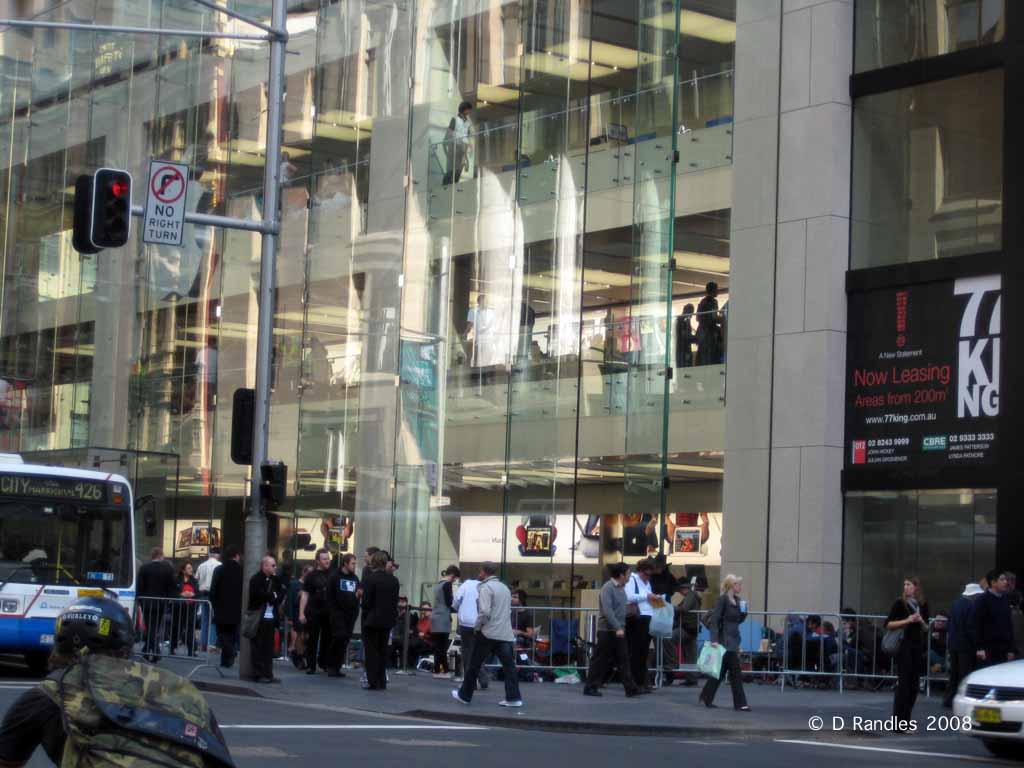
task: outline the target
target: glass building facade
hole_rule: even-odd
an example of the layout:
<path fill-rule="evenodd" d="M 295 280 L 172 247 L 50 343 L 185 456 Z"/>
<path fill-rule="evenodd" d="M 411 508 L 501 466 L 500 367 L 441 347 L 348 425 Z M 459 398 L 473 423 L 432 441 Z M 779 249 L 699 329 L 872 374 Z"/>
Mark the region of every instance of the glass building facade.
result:
<path fill-rule="evenodd" d="M 273 318 L 274 343 L 269 455 L 289 465 L 289 500 L 269 521 L 270 544 L 284 562 L 311 561 L 318 546 L 357 552 L 372 544 L 392 551 L 409 599 L 420 599 L 446 564 L 501 561 L 507 578 L 541 604 L 569 604 L 599 581 L 603 563 L 664 552 L 677 569 L 717 578 L 721 557 L 732 175 L 735 0 L 292 0 L 289 4 L 283 156 L 265 158 L 268 48 L 257 42 L 44 29 L 0 32 L 0 451 L 126 473 L 152 502 L 139 511 L 139 552 L 159 543 L 176 559 L 200 557 L 210 543 L 241 544 L 248 469 L 230 461 L 232 393 L 254 383 L 260 237 L 188 223 L 182 247 L 143 245 L 135 231 L 127 247 L 82 257 L 70 247 L 75 177 L 104 166 L 126 168 L 142 180 L 151 157 L 189 164 L 188 210 L 258 219 L 264 162 L 279 162 L 285 182 Z M 71 0 L 37 19 L 248 32 L 242 23 L 185 0 Z M 239 0 L 230 8 L 266 19 L 269 0 Z M 977 166 L 962 181 L 970 191 L 999 179 Z M 999 218 L 998 198 L 972 231 L 981 239 Z M 939 103 L 933 120 L 971 121 Z M 20 2 L 19 18 L 43 12 L 46 3 Z"/>

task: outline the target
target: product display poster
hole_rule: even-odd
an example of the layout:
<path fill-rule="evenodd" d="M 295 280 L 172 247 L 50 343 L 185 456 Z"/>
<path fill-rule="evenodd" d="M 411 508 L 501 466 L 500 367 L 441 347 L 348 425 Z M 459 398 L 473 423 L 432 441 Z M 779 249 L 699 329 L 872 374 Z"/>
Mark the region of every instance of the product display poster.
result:
<path fill-rule="evenodd" d="M 846 429 L 846 467 L 853 475 L 880 470 L 937 472 L 949 467 L 983 467 L 995 464 L 999 399 L 1001 312 L 1001 276 L 987 275 L 851 294 L 849 298 L 849 327 L 862 329 L 847 336 Z"/>

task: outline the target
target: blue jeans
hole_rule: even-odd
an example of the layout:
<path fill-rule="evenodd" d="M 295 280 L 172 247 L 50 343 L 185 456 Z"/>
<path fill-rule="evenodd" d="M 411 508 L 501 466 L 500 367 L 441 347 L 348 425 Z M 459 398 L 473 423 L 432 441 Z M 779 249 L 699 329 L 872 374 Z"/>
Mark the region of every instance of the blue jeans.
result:
<path fill-rule="evenodd" d="M 459 694 L 462 699 L 468 702 L 472 700 L 473 693 L 476 688 L 480 671 L 485 661 L 493 655 L 497 657 L 502 668 L 505 688 L 505 697 L 507 701 L 521 701 L 518 676 L 515 664 L 513 642 L 493 640 L 481 634 L 477 634 L 474 643 L 472 657 L 466 669 L 463 682 Z"/>
<path fill-rule="evenodd" d="M 204 652 L 208 650 L 208 646 L 216 646 L 217 642 L 217 635 L 215 626 L 211 623 L 211 610 L 209 605 L 204 603 L 200 606 L 201 622 L 200 638 L 201 648 Z"/>

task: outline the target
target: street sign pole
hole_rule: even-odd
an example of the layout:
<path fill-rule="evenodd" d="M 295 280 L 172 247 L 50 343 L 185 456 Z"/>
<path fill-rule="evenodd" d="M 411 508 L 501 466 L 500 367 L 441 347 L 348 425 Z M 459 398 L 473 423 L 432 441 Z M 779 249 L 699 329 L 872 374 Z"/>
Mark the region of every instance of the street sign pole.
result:
<path fill-rule="evenodd" d="M 286 39 L 279 35 L 271 39 L 268 90 L 267 139 L 265 161 L 262 220 L 275 224 L 263 232 L 262 237 L 256 354 L 255 402 L 253 418 L 253 442 L 249 507 L 245 523 L 245 532 L 243 608 L 248 606 L 248 580 L 259 570 L 261 560 L 267 551 L 267 521 L 261 487 L 261 468 L 267 457 L 270 404 L 271 360 L 273 333 L 277 249 L 279 238 L 281 145 L 284 90 L 284 61 L 286 53 Z M 279 31 L 286 30 L 286 0 L 272 0 L 271 28 Z M 250 679 L 254 674 L 249 643 L 241 643 L 240 676 Z"/>

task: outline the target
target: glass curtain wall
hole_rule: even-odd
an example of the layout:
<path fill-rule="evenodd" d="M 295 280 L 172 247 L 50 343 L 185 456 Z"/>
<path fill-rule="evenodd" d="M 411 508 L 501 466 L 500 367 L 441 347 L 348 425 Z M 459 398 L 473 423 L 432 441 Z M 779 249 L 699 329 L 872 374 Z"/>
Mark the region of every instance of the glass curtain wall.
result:
<path fill-rule="evenodd" d="M 444 564 L 501 560 L 511 581 L 541 603 L 566 603 L 599 581 L 602 563 L 670 551 L 687 564 L 717 565 L 721 526 L 721 443 L 728 285 L 734 0 L 623 3 L 610 0 L 308 0 L 289 2 L 284 148 L 280 158 L 265 158 L 268 48 L 259 42 L 38 30 L 0 33 L 0 205 L 3 269 L 0 315 L 0 448 L 80 463 L 119 463 L 155 500 L 142 517 L 145 547 L 159 542 L 177 561 L 203 557 L 211 544 L 240 545 L 249 470 L 229 460 L 232 393 L 254 383 L 260 241 L 254 234 L 186 224 L 183 247 L 145 246 L 134 232 L 128 247 L 82 258 L 70 248 L 72 192 L 76 176 L 104 166 L 125 167 L 142 180 L 151 157 L 189 163 L 188 209 L 251 219 L 261 216 L 263 163 L 278 162 L 284 179 L 276 296 L 274 334 L 270 457 L 289 464 L 289 500 L 270 522 L 270 544 L 287 566 L 309 562 L 320 545 L 337 553 L 389 546 L 410 600 L 427 593 Z M 47 11 L 49 19 L 250 32 L 223 14 L 181 0 L 84 0 Z M 231 4 L 266 20 L 269 0 Z"/>

